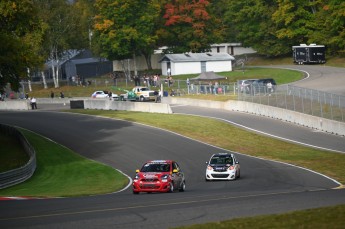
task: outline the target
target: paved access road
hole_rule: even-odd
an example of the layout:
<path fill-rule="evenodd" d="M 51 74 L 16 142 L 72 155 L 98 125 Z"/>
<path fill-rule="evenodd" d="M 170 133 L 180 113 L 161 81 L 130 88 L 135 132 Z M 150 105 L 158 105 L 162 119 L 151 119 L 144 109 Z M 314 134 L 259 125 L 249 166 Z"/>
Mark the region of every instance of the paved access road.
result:
<path fill-rule="evenodd" d="M 213 152 L 219 152 L 216 148 L 169 132 L 133 123 L 88 116 L 36 110 L 34 111 L 0 112 L 1 123 L 16 125 L 32 130 L 70 148 L 83 156 L 99 161 L 119 169 L 130 176 L 147 160 L 156 159 L 173 159 L 179 162 L 187 177 L 187 190 L 183 193 L 161 194 L 147 194 L 133 195 L 130 189 L 120 193 L 89 197 L 16 201 L 0 201 L 0 228 L 6 228 L 119 228 L 163 228 L 222 220 L 238 217 L 285 212 L 294 210 L 341 204 L 345 204 L 345 189 L 335 189 L 340 184 L 319 174 L 284 164 L 254 158 L 239 154 L 238 158 L 241 164 L 241 178 L 233 182 L 204 182 L 205 162 Z M 335 136 L 301 129 L 301 134 L 294 133 L 296 126 L 252 115 L 225 113 L 215 110 L 200 109 L 198 114 L 223 118 L 228 121 L 239 122 L 251 128 L 261 128 L 269 126 L 264 132 L 271 132 L 275 135 L 290 134 L 279 137 L 299 136 L 298 141 L 313 145 L 316 141 L 308 139 L 329 137 L 322 142 L 332 141 L 340 152 L 343 148 L 343 138 Z M 174 111 L 182 113 L 195 113 L 196 107 L 173 106 Z M 329 148 L 329 144 L 320 144 L 319 147 Z"/>

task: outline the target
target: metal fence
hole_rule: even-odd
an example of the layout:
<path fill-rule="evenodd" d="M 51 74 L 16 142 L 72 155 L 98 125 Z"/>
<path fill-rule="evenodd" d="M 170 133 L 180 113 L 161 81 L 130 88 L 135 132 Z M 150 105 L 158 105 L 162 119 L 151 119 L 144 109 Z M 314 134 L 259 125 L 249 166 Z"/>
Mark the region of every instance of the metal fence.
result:
<path fill-rule="evenodd" d="M 237 93 L 238 95 L 238 100 L 244 101 L 277 107 L 319 117 L 342 122 L 345 122 L 345 96 L 325 92 L 311 89 L 304 88 L 288 85 L 279 86 L 272 91 L 268 91 L 266 87 L 259 88 L 259 90 L 255 91 L 249 90 L 251 91 L 242 90 L 238 89 Z"/>
<path fill-rule="evenodd" d="M 327 119 L 343 122 L 345 122 L 345 96 L 325 92 L 316 90 L 289 85 L 274 86 L 271 90 L 265 86 L 260 86 L 258 85 L 250 87 L 244 87 L 237 83 L 228 83 L 216 85 L 203 82 L 192 82 L 188 85 L 185 80 L 177 81 L 173 83 L 175 84 L 177 95 L 194 94 L 210 94 L 237 95 L 238 100 L 244 101 L 277 107 Z"/>
<path fill-rule="evenodd" d="M 238 95 L 238 100 L 252 102 L 277 107 L 315 116 L 338 121 L 345 122 L 345 96 L 304 88 L 289 85 L 285 85 L 274 87 L 271 93 L 266 86 L 244 87 L 236 83 L 229 83 L 220 81 L 218 85 L 209 82 L 203 81 L 174 80 L 172 84 L 168 83 L 164 78 L 157 82 L 157 86 L 149 85 L 144 80 L 140 81 L 140 85 L 145 86 L 149 86 L 154 90 L 159 89 L 158 85 L 163 84 L 163 89 L 167 94 L 171 95 L 172 93 L 176 96 L 190 94 L 207 94 Z M 88 87 L 111 86 L 115 86 L 130 87 L 135 86 L 134 81 L 128 80 L 122 78 L 116 79 L 99 78 L 90 80 L 86 85 Z M 70 85 L 72 82 L 62 81 L 60 85 Z"/>
<path fill-rule="evenodd" d="M 36 154 L 34 149 L 33 148 L 24 136 L 16 128 L 6 125 L 0 124 L 0 131 L 6 135 L 8 135 L 18 139 L 24 149 L 29 156 L 30 158 L 28 162 L 23 166 L 12 170 L 1 173 L 0 174 L 0 189 L 12 186 L 20 183 L 30 178 L 33 174 L 36 168 Z"/>
<path fill-rule="evenodd" d="M 225 95 L 235 95 L 237 90 L 236 89 L 236 83 L 221 83 L 217 85 L 201 82 L 190 82 L 188 85 L 186 82 L 177 80 L 179 81 L 175 81 L 176 85 L 174 85 L 177 89 L 174 89 L 174 87 L 164 87 L 164 90 L 170 91 L 172 90 L 176 90 L 176 91 L 178 95 L 195 94 L 204 94 Z"/>

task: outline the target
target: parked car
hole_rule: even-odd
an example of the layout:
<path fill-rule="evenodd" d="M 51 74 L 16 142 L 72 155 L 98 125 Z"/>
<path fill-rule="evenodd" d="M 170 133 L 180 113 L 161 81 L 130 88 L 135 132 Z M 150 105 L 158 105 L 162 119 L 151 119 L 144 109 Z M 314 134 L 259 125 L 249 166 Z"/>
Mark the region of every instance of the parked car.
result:
<path fill-rule="evenodd" d="M 114 100 L 116 101 L 120 100 L 120 96 L 117 94 L 112 93 L 111 97 L 113 101 Z"/>
<path fill-rule="evenodd" d="M 217 180 L 234 180 L 238 178 L 240 178 L 240 165 L 236 158 L 234 154 L 230 153 L 218 153 L 212 155 L 208 162 L 205 163 L 207 164 L 206 171 L 206 175 L 205 177 L 206 181 Z"/>
<path fill-rule="evenodd" d="M 254 81 L 250 83 L 249 90 L 250 88 L 250 94 L 254 95 L 259 94 L 268 94 L 273 93 L 276 89 L 276 85 L 277 85 L 274 79 L 270 78 L 265 78 L 267 79 L 260 79 L 254 80 Z M 270 91 L 269 89 L 267 85 L 269 82 L 272 84 L 272 88 L 271 86 Z"/>
<path fill-rule="evenodd" d="M 173 192 L 176 190 L 183 192 L 186 187 L 185 176 L 177 162 L 170 160 L 153 160 L 145 163 L 140 170 L 136 170 L 135 176 L 133 180 L 133 193 L 137 194 L 141 192 L 145 192 L 149 193 L 154 192 Z"/>
<path fill-rule="evenodd" d="M 108 92 L 106 91 L 94 91 L 96 92 L 92 93 L 91 97 L 94 98 L 109 98 Z"/>
<path fill-rule="evenodd" d="M 238 88 L 239 88 L 241 93 L 245 93 L 249 94 L 250 92 L 250 84 L 254 81 L 258 79 L 247 79 L 245 80 L 239 80 L 238 83 Z"/>

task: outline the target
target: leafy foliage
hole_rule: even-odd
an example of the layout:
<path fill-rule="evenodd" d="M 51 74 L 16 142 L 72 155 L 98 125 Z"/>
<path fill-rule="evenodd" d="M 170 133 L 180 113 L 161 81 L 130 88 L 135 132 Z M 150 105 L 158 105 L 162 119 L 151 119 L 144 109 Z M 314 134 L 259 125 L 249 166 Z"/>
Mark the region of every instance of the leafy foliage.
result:
<path fill-rule="evenodd" d="M 209 51 L 211 44 L 225 42 L 236 42 L 241 43 L 246 47 L 253 47 L 258 53 L 271 57 L 287 55 L 291 55 L 291 46 L 303 43 L 309 44 L 313 43 L 326 45 L 329 54 L 334 55 L 340 54 L 345 56 L 345 2 L 341 0 L 249 0 L 243 1 L 215 0 L 76 0 L 2 0 L 0 4 L 0 39 L 2 43 L 0 47 L 0 91 L 9 83 L 14 90 L 19 90 L 19 82 L 27 77 L 29 69 L 41 69 L 46 59 L 57 60 L 67 49 L 79 49 L 92 48 L 95 53 L 100 54 L 110 60 L 121 60 L 133 58 L 133 55 L 142 55 L 146 58 L 149 70 L 151 67 L 150 56 L 156 48 L 164 46 L 168 47 L 167 52 L 179 53 L 184 52 L 202 52 Z"/>
<path fill-rule="evenodd" d="M 94 27 L 96 33 L 99 37 L 103 56 L 111 60 L 120 60 L 132 58 L 133 54 L 148 54 L 153 53 L 158 38 L 155 31 L 156 22 L 160 12 L 160 5 L 158 0 L 149 1 L 133 0 L 97 0 L 95 5 L 97 10 Z"/>
<path fill-rule="evenodd" d="M 323 44 L 327 46 L 330 53 L 345 52 L 344 33 L 345 16 L 344 12 L 345 4 L 342 0 L 328 0 L 324 1 L 318 0 L 305 1 L 301 0 L 294 1 L 290 0 L 271 0 L 267 1 L 261 0 L 250 0 L 246 1 L 228 1 L 225 16 L 225 23 L 228 29 L 229 38 L 243 43 L 245 46 L 252 47 L 260 53 L 269 56 L 279 56 L 291 53 L 291 46 L 303 43 L 312 43 Z"/>
<path fill-rule="evenodd" d="M 20 80 L 27 77 L 27 68 L 36 67 L 42 64 L 42 58 L 37 53 L 40 47 L 45 26 L 36 16 L 37 9 L 34 2 L 29 0 L 14 0 L 10 1 L 0 1 L 0 38 L 1 42 L 0 51 L 0 93 L 9 82 L 13 90 L 17 91 L 19 88 L 19 84 Z"/>
<path fill-rule="evenodd" d="M 222 34 L 221 24 L 218 19 L 209 13 L 210 8 L 208 8 L 210 2 L 205 0 L 171 0 L 165 6 L 165 10 L 163 17 L 165 20 L 164 26 L 157 32 L 161 39 L 161 43 L 168 46 L 167 52 L 202 52 L 210 50 L 210 44 L 219 41 Z"/>

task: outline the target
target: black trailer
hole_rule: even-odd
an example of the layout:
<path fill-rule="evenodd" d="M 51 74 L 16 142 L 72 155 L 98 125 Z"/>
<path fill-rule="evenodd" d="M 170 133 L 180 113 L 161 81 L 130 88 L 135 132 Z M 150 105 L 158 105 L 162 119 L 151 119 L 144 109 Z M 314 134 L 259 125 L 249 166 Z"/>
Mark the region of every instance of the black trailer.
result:
<path fill-rule="evenodd" d="M 301 44 L 301 45 L 292 47 L 293 53 L 293 62 L 297 64 L 321 64 L 326 62 L 325 57 L 325 47 L 324 45 L 320 45 L 312 44 L 311 45 Z"/>

